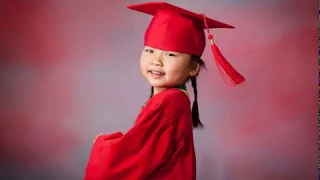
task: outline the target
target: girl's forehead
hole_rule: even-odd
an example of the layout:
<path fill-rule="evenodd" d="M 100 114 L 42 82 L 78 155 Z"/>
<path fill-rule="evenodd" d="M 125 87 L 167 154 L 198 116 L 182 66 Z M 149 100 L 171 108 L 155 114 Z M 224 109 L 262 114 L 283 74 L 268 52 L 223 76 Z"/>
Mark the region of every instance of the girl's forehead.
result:
<path fill-rule="evenodd" d="M 182 54 L 189 55 L 189 54 L 182 52 L 177 51 L 169 49 L 168 47 L 168 49 L 158 48 L 150 46 L 144 46 L 144 49 L 150 49 L 155 50 L 161 52 L 159 51 L 164 52 L 169 52 Z"/>

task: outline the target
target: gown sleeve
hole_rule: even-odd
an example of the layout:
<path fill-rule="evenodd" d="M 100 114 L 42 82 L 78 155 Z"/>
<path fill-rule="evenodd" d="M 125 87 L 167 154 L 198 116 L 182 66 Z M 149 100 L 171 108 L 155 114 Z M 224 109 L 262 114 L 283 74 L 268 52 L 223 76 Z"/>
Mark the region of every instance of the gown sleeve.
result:
<path fill-rule="evenodd" d="M 112 141 L 111 140 L 117 139 L 123 136 L 124 135 L 120 132 L 114 132 L 116 133 L 107 134 L 103 134 L 98 136 L 95 141 L 96 144 L 100 144 L 100 142 L 103 142 L 108 140 Z"/>
<path fill-rule="evenodd" d="M 97 162 L 95 162 L 95 173 L 86 173 L 85 180 L 112 180 L 116 179 L 127 180 L 134 180 L 132 179 L 140 180 L 147 179 L 149 175 L 166 162 L 171 156 L 182 148 L 183 144 L 182 136 L 178 132 L 178 128 L 174 126 L 173 120 L 176 115 L 170 111 L 169 112 L 167 106 L 156 103 L 148 104 L 138 117 L 135 125 L 124 135 L 122 135 L 112 141 L 100 139 L 99 144 L 100 144 L 94 155 Z"/>
<path fill-rule="evenodd" d="M 99 152 L 100 151 L 103 144 L 103 143 L 107 142 L 111 142 L 116 140 L 123 136 L 124 135 L 120 132 L 115 132 L 115 133 L 99 135 L 94 142 L 89 158 L 88 164 L 86 168 L 86 177 L 83 179 L 87 180 L 91 179 L 94 180 L 98 178 L 94 177 L 94 178 L 91 176 L 95 175 L 95 176 L 99 174 L 98 171 L 98 166 L 100 161 L 100 157 L 98 156 Z M 88 178 L 91 177 L 93 178 Z"/>

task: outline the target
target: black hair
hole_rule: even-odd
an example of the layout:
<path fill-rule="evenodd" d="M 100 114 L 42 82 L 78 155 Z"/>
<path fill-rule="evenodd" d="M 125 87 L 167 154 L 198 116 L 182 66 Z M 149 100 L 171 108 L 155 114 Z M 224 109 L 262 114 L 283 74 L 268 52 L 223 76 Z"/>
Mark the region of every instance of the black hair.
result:
<path fill-rule="evenodd" d="M 203 126 L 202 122 L 200 120 L 199 114 L 198 101 L 198 97 L 197 84 L 196 79 L 199 73 L 199 72 L 194 76 L 190 77 L 192 88 L 193 86 L 194 92 L 194 101 L 192 107 L 192 119 L 193 127 L 196 128 L 202 128 Z M 200 68 L 205 68 L 205 64 L 203 60 L 198 56 L 194 56 L 193 54 L 191 61 L 198 63 L 200 66 Z"/>
<path fill-rule="evenodd" d="M 196 79 L 199 73 L 199 71 L 196 75 L 196 76 L 189 77 L 192 86 L 194 90 L 194 101 L 192 107 L 192 119 L 193 127 L 196 128 L 202 128 L 203 126 L 203 125 L 200 120 L 199 115 L 198 101 L 198 97 L 197 84 Z M 198 56 L 192 55 L 191 58 L 191 63 L 196 63 L 200 65 L 200 69 L 203 68 L 205 68 L 205 64 L 203 60 Z M 152 88 L 151 86 L 151 91 L 150 98 L 153 96 L 154 92 L 153 86 Z"/>

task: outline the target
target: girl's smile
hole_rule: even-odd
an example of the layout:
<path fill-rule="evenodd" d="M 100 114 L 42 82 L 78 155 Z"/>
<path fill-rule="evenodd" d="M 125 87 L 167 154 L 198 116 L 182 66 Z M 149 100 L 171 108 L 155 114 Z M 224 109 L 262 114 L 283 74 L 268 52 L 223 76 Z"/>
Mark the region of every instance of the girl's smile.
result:
<path fill-rule="evenodd" d="M 153 70 L 149 70 L 149 73 L 156 75 L 165 75 L 165 73 L 160 71 Z"/>
<path fill-rule="evenodd" d="M 163 78 L 165 75 L 165 73 L 161 71 L 151 70 L 149 71 L 148 72 L 148 76 L 151 76 L 151 78 L 158 79 Z"/>

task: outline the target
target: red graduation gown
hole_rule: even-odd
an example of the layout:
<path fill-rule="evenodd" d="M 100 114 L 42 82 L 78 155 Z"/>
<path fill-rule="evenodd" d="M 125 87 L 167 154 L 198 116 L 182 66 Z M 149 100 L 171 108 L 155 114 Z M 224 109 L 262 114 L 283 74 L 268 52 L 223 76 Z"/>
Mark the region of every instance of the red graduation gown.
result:
<path fill-rule="evenodd" d="M 189 98 L 184 92 L 178 89 L 172 88 L 163 91 L 153 96 L 142 110 L 137 118 L 135 125 L 124 135 L 120 132 L 112 134 L 99 136 L 93 146 L 85 174 L 85 180 L 196 180 L 196 167 L 193 137 L 192 118 Z"/>

